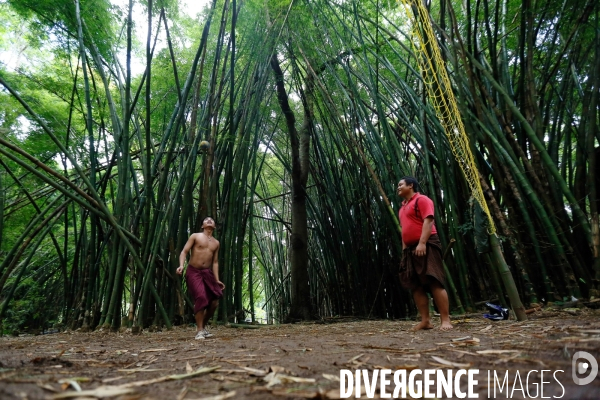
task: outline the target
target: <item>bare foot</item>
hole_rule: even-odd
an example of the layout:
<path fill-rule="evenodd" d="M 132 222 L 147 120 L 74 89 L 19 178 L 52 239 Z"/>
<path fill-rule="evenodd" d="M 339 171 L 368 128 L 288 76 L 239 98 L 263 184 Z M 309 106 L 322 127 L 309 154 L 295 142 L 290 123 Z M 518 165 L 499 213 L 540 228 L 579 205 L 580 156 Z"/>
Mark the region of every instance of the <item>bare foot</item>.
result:
<path fill-rule="evenodd" d="M 421 322 L 410 329 L 410 331 L 416 331 L 426 329 L 433 329 L 433 326 L 430 321 L 421 321 Z"/>
<path fill-rule="evenodd" d="M 450 322 L 451 321 L 443 321 L 439 329 L 443 331 L 448 331 L 453 329 L 453 327 Z"/>

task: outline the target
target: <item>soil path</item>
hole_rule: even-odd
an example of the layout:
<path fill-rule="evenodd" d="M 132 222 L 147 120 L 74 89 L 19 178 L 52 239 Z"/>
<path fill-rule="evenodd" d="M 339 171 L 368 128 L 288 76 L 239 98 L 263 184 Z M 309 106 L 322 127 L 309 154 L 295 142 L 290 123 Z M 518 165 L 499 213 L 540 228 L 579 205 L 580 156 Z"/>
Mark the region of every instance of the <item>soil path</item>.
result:
<path fill-rule="evenodd" d="M 545 382 L 543 396 L 567 399 L 600 399 L 600 376 L 586 386 L 575 385 L 572 378 L 572 356 L 579 351 L 585 351 L 600 361 L 600 314 L 598 310 L 584 310 L 581 315 L 573 316 L 563 312 L 539 313 L 526 322 L 505 321 L 494 322 L 478 317 L 453 320 L 454 330 L 446 333 L 436 330 L 410 332 L 413 321 L 352 321 L 323 324 L 297 324 L 244 329 L 216 325 L 211 331 L 215 337 L 201 341 L 194 340 L 194 327 L 180 327 L 167 331 L 140 334 L 96 332 L 89 333 L 69 332 L 47 335 L 0 338 L 0 399 L 48 399 L 75 396 L 75 389 L 83 389 L 82 398 L 159 399 L 226 399 L 340 398 L 340 369 L 369 369 L 411 370 L 416 369 L 479 369 L 477 392 L 480 398 L 532 398 L 541 381 Z M 501 381 L 508 371 L 509 394 L 489 391 L 494 387 L 493 374 L 489 386 L 487 371 L 496 371 Z M 540 370 L 552 371 L 541 377 Z M 393 381 L 388 393 L 394 389 Z"/>

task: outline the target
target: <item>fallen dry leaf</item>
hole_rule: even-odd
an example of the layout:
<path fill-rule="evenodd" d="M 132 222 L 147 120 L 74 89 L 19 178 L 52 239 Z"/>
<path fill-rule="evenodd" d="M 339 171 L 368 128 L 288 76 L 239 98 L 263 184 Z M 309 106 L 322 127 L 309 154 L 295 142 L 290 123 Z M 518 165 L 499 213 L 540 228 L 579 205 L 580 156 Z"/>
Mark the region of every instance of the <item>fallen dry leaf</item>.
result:
<path fill-rule="evenodd" d="M 341 399 L 340 394 L 340 390 L 338 389 L 333 389 L 328 391 L 324 394 L 324 395 L 326 399 L 336 400 Z"/>
<path fill-rule="evenodd" d="M 279 366 L 274 365 L 270 367 L 270 371 L 276 373 L 284 372 L 286 368 Z"/>
<path fill-rule="evenodd" d="M 520 350 L 482 350 L 480 351 L 476 351 L 476 353 L 485 355 L 488 354 L 495 354 L 514 353 L 520 353 Z"/>
<path fill-rule="evenodd" d="M 225 394 L 212 396 L 199 398 L 191 399 L 188 400 L 224 400 L 236 396 L 236 391 L 232 391 Z"/>
<path fill-rule="evenodd" d="M 168 369 L 150 369 L 148 365 L 147 367 L 142 368 L 130 369 L 119 369 L 116 371 L 121 372 L 126 372 L 129 374 L 140 372 L 147 372 L 164 371 Z"/>
<path fill-rule="evenodd" d="M 179 393 L 177 397 L 177 400 L 182 400 L 184 399 L 188 392 L 188 387 L 186 386 L 184 386 Z"/>
<path fill-rule="evenodd" d="M 446 360 L 440 357 L 435 356 L 431 356 L 431 358 L 435 360 L 437 362 L 444 365 L 449 366 L 460 368 L 467 368 L 471 366 L 471 363 L 458 363 Z"/>
<path fill-rule="evenodd" d="M 75 380 L 69 379 L 62 379 L 57 382 L 61 384 L 61 385 L 62 390 L 66 390 L 70 385 L 76 392 L 81 392 L 82 390 L 80 386 Z"/>
<path fill-rule="evenodd" d="M 320 393 L 314 390 L 290 389 L 281 388 L 279 389 L 275 389 L 271 391 L 273 395 L 302 398 L 314 399 L 320 397 Z"/>
<path fill-rule="evenodd" d="M 360 354 L 352 358 L 347 361 L 347 364 L 349 364 L 357 360 L 365 354 L 363 353 L 361 354 Z"/>
<path fill-rule="evenodd" d="M 95 389 L 82 391 L 60 393 L 52 396 L 52 399 L 62 399 L 80 397 L 86 397 L 105 398 L 123 395 L 133 393 L 135 389 L 129 388 L 110 386 L 100 386 Z"/>
<path fill-rule="evenodd" d="M 480 355 L 475 353 L 459 350 L 451 349 L 447 349 L 447 350 L 458 353 L 462 356 L 467 355 L 478 356 Z"/>
<path fill-rule="evenodd" d="M 111 382 L 125 378 L 125 376 L 116 376 L 118 377 L 113 377 L 104 379 L 100 382 L 104 383 L 108 383 Z"/>
<path fill-rule="evenodd" d="M 138 351 L 140 352 L 138 353 L 153 352 L 170 351 L 174 349 L 172 348 L 158 348 L 156 349 L 150 349 Z"/>
<path fill-rule="evenodd" d="M 219 381 L 239 382 L 247 384 L 257 383 L 257 379 L 256 378 L 252 379 L 246 379 L 238 377 L 232 376 L 228 376 L 218 375 L 216 376 L 212 376 L 212 379 Z"/>
<path fill-rule="evenodd" d="M 326 379 L 330 380 L 331 381 L 335 381 L 339 382 L 340 380 L 339 376 L 330 374 L 327 374 L 323 373 L 322 376 Z"/>
<path fill-rule="evenodd" d="M 181 380 L 212 372 L 220 368 L 220 366 L 215 367 L 211 367 L 198 369 L 198 370 L 191 373 L 186 374 L 182 374 L 170 375 L 148 380 L 132 382 L 120 385 L 117 387 L 124 388 L 138 387 L 156 383 L 161 382 L 172 380 Z"/>
<path fill-rule="evenodd" d="M 41 388 L 52 392 L 57 393 L 60 391 L 56 389 L 55 388 L 48 384 L 45 384 L 40 383 L 36 384 Z"/>
<path fill-rule="evenodd" d="M 399 365 L 394 367 L 394 370 L 404 370 L 411 371 L 419 368 L 419 366 L 415 364 L 408 364 L 406 365 Z"/>
<path fill-rule="evenodd" d="M 300 378 L 287 375 L 280 374 L 275 372 L 271 372 L 262 379 L 269 384 L 265 387 L 269 388 L 273 386 L 278 384 L 293 383 L 314 383 L 316 379 L 310 378 Z"/>
<path fill-rule="evenodd" d="M 464 337 L 452 339 L 450 340 L 453 342 L 458 342 L 468 340 L 472 338 L 470 336 L 466 336 Z"/>
<path fill-rule="evenodd" d="M 262 370 L 248 367 L 244 367 L 244 370 L 250 373 L 251 376 L 255 376 L 260 377 L 265 376 L 267 373 L 267 371 Z"/>

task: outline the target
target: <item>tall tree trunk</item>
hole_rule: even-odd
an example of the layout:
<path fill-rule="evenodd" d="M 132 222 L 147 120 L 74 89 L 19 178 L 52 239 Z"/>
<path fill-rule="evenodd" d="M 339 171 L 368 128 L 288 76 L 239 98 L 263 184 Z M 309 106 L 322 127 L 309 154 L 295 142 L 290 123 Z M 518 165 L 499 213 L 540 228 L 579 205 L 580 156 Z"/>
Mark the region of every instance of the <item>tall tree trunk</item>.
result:
<path fill-rule="evenodd" d="M 295 116 L 288 102 L 288 96 L 285 87 L 283 74 L 276 51 L 271 58 L 271 66 L 275 75 L 278 102 L 285 117 L 291 146 L 292 184 L 292 203 L 291 207 L 292 221 L 291 248 L 291 306 L 287 319 L 291 321 L 301 319 L 312 319 L 308 266 L 308 250 L 307 246 L 308 240 L 306 197 L 306 184 L 308 176 L 309 162 L 309 154 L 311 115 L 307 104 L 305 102 L 305 111 L 304 122 L 300 132 L 297 132 Z"/>

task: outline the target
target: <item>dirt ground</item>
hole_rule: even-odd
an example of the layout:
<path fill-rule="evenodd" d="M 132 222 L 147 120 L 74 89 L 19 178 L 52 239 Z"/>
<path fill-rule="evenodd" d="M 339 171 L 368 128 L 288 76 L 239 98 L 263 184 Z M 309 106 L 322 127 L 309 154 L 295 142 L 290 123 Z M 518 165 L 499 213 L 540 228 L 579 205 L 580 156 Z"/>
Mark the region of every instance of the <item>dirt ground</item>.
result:
<path fill-rule="evenodd" d="M 536 396 L 535 382 L 546 381 L 543 396 L 567 399 L 600 399 L 600 376 L 586 386 L 575 385 L 572 378 L 572 355 L 583 350 L 600 360 L 600 310 L 583 309 L 574 315 L 561 311 L 539 311 L 526 322 L 506 321 L 493 322 L 477 315 L 453 319 L 455 330 L 448 332 L 434 330 L 415 332 L 408 331 L 415 321 L 359 320 L 340 318 L 335 322 L 271 326 L 249 329 L 221 326 L 212 327 L 213 338 L 200 341 L 194 340 L 195 328 L 190 326 L 140 334 L 104 332 L 67 332 L 44 335 L 0 338 L 0 399 L 116 398 L 125 399 L 227 399 L 340 398 L 340 369 L 406 369 L 479 369 L 477 392 L 480 398 L 527 398 Z M 492 394 L 493 374 L 489 386 L 487 371 L 496 371 L 501 381 L 508 370 L 508 385 L 517 391 Z M 523 387 L 527 386 L 529 393 L 517 386 L 517 370 Z M 540 379 L 539 370 L 552 370 Z M 526 382 L 527 372 L 538 370 Z M 433 320 L 437 328 L 440 320 Z"/>

